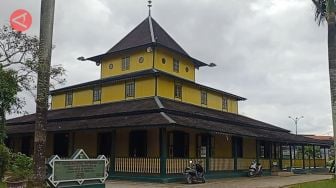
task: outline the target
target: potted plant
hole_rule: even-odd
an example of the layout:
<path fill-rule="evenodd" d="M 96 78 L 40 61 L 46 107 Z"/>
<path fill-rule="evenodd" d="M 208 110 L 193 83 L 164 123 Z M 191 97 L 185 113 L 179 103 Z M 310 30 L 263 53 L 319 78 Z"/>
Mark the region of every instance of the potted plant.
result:
<path fill-rule="evenodd" d="M 33 163 L 32 158 L 29 157 L 24 154 L 20 153 L 11 153 L 8 168 L 8 172 L 7 170 L 5 177 L 6 175 L 5 181 L 7 185 L 7 188 L 26 188 L 28 180 L 31 178 L 32 174 L 32 169 Z"/>

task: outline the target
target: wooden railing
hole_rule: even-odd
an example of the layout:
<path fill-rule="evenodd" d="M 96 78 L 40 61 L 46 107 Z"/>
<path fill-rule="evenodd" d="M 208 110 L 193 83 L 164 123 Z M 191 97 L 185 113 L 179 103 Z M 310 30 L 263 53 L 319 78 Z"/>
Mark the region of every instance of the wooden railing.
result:
<path fill-rule="evenodd" d="M 200 163 L 203 167 L 205 170 L 206 163 L 206 159 L 204 158 L 195 159 L 183 158 L 168 158 L 166 162 L 166 173 L 168 174 L 172 174 L 183 173 L 186 167 L 187 167 L 190 165 L 190 161 L 196 162 L 200 162 Z"/>
<path fill-rule="evenodd" d="M 296 160 L 293 159 L 292 163 L 294 168 L 302 168 L 303 166 L 303 160 L 301 159 L 294 159 Z"/>
<path fill-rule="evenodd" d="M 122 158 L 118 157 L 120 158 L 115 158 L 115 172 L 133 173 L 154 174 L 160 174 L 160 158 Z M 200 162 L 205 171 L 206 163 L 206 159 L 204 158 L 191 159 L 187 158 L 170 158 L 166 160 L 166 174 L 176 174 L 183 173 L 186 167 L 190 166 L 190 161 L 196 162 Z M 209 171 L 227 171 L 234 170 L 234 158 L 209 158 Z M 237 161 L 237 170 L 248 170 L 251 162 L 256 159 L 238 158 Z M 269 159 L 259 159 L 259 163 L 261 163 L 263 169 L 270 169 L 270 163 Z M 324 167 L 324 159 L 316 159 L 316 166 Z M 290 160 L 282 160 L 283 164 L 283 168 L 290 167 Z M 302 160 L 295 160 L 297 167 L 302 168 Z M 313 162 L 311 164 L 313 167 Z"/>
<path fill-rule="evenodd" d="M 283 159 L 282 162 L 282 167 L 283 169 L 290 168 L 290 160 L 288 159 Z"/>
<path fill-rule="evenodd" d="M 303 164 L 303 160 L 299 159 L 295 159 L 297 160 L 292 160 L 293 168 L 302 168 Z M 315 163 L 316 167 L 325 167 L 325 159 L 315 159 Z M 305 167 L 308 168 L 310 166 L 312 169 L 314 166 L 314 160 L 312 159 L 308 160 L 310 159 L 305 159 Z M 285 168 L 290 167 L 290 160 L 282 160 L 282 167 Z"/>
<path fill-rule="evenodd" d="M 314 167 L 314 160 L 312 159 L 308 160 L 310 159 L 305 159 L 305 165 L 306 169 L 308 167 Z"/>
<path fill-rule="evenodd" d="M 115 161 L 115 171 L 117 172 L 136 173 L 151 173 L 149 174 L 156 173 L 160 173 L 160 159 L 158 158 L 116 158 Z"/>
<path fill-rule="evenodd" d="M 315 159 L 316 168 L 317 167 L 325 167 L 325 159 Z"/>
<path fill-rule="evenodd" d="M 270 169 L 270 159 L 259 159 L 259 163 L 261 164 L 263 169 Z"/>
<path fill-rule="evenodd" d="M 209 169 L 211 171 L 219 171 L 230 170 L 234 170 L 234 159 L 232 158 L 210 158 Z"/>
<path fill-rule="evenodd" d="M 249 169 L 250 166 L 252 161 L 256 159 L 239 158 L 237 160 L 237 169 L 240 170 L 244 170 Z"/>

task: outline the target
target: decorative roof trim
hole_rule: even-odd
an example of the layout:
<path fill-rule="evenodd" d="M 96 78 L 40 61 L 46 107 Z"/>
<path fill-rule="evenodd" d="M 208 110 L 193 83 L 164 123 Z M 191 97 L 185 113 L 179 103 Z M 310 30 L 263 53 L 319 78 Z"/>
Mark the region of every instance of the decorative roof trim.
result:
<path fill-rule="evenodd" d="M 160 109 L 163 109 L 164 107 L 160 100 L 158 96 L 155 96 L 154 99 L 156 103 Z"/>
<path fill-rule="evenodd" d="M 161 115 L 170 123 L 175 123 L 173 124 L 177 123 L 164 112 L 160 112 Z"/>
<path fill-rule="evenodd" d="M 153 29 L 152 20 L 150 15 L 149 15 L 148 19 L 149 23 L 149 26 L 151 37 L 152 42 L 155 43 L 156 42 Z"/>

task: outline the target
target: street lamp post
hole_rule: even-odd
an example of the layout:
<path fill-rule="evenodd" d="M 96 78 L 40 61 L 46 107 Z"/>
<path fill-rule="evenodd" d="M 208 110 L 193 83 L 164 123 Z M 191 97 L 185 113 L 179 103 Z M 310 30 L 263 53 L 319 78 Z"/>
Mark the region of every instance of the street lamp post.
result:
<path fill-rule="evenodd" d="M 294 117 L 289 116 L 288 118 L 292 119 L 294 121 L 296 129 L 296 136 L 297 134 L 297 125 L 299 120 L 303 118 L 304 118 L 304 116 L 298 117 L 292 118 Z"/>

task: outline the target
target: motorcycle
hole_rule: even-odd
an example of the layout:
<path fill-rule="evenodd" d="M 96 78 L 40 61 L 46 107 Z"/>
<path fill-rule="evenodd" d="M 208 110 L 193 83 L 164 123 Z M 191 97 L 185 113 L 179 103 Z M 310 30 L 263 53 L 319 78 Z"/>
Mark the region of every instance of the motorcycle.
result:
<path fill-rule="evenodd" d="M 259 162 L 258 164 L 255 160 L 253 161 L 252 161 L 250 166 L 249 169 L 248 176 L 250 177 L 261 176 L 263 173 L 262 166 Z"/>
<path fill-rule="evenodd" d="M 193 161 L 190 161 L 190 166 L 185 169 L 184 174 L 186 178 L 186 181 L 188 184 L 201 182 L 204 183 L 205 183 L 204 169 L 203 168 L 199 163 L 193 163 Z"/>

